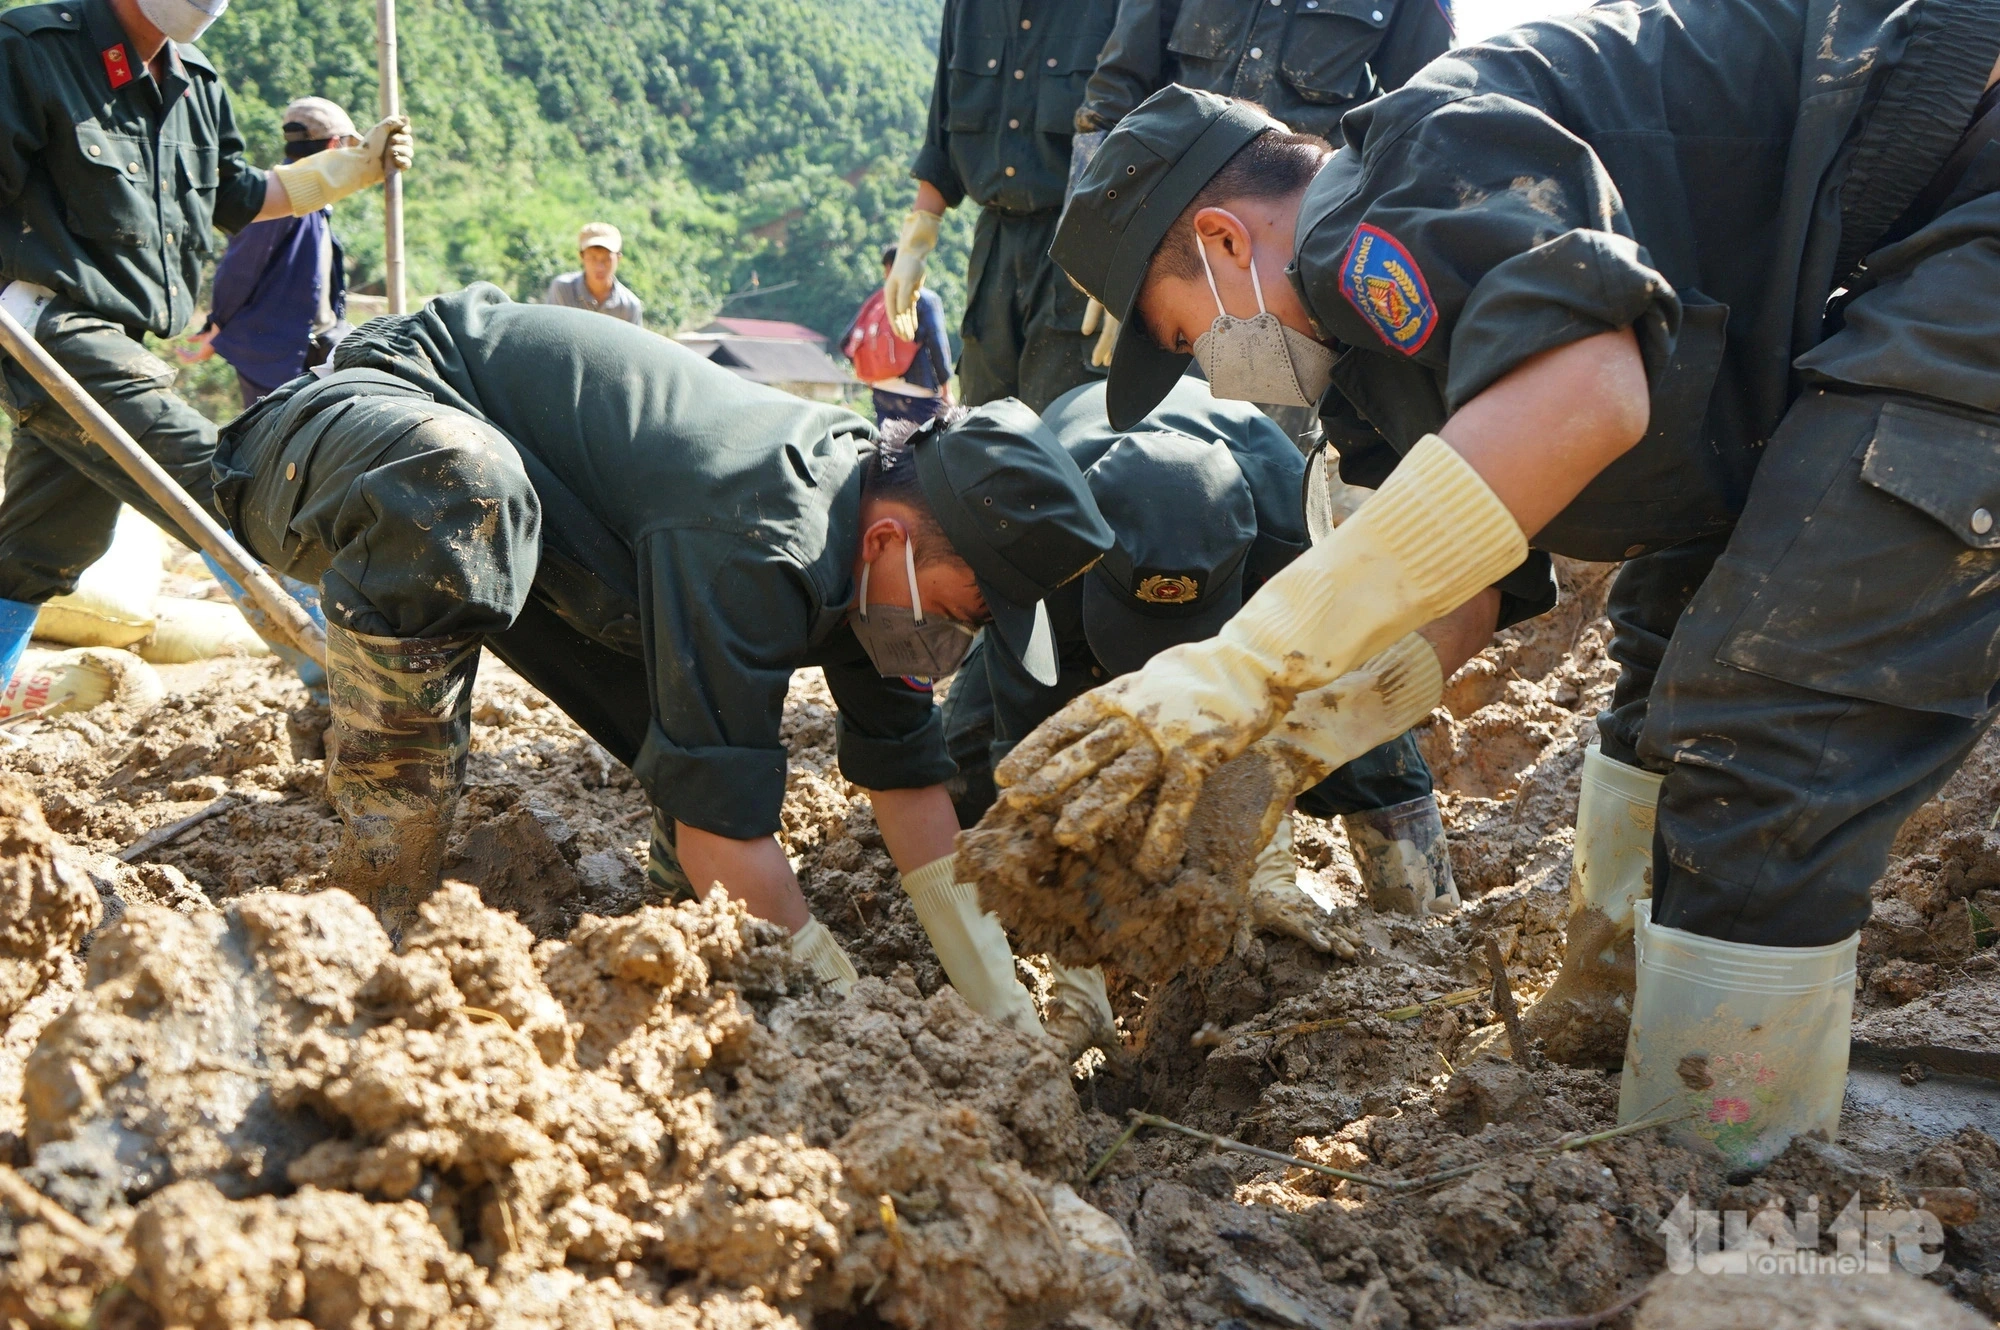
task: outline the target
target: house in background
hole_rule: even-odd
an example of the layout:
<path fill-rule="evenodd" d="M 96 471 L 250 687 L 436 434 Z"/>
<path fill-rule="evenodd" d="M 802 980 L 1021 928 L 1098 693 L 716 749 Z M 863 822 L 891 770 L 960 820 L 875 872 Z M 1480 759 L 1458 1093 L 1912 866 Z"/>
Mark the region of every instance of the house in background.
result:
<path fill-rule="evenodd" d="M 783 321 L 728 317 L 720 317 L 696 330 L 677 335 L 674 340 L 715 363 L 751 381 L 766 384 L 811 400 L 840 401 L 857 383 L 847 368 L 828 354 L 824 335 L 802 325 Z"/>

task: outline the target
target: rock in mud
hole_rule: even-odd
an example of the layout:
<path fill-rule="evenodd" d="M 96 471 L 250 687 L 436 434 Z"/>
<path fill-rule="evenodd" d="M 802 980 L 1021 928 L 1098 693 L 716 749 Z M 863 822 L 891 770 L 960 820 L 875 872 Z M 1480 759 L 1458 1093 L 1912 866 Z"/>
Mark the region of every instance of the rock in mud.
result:
<path fill-rule="evenodd" d="M 1633 1330 L 1991 1330 L 1991 1323 L 1926 1282 L 1896 1269 L 1885 1273 L 1805 1278 L 1749 1275 L 1659 1275 L 1638 1310 Z"/>
<path fill-rule="evenodd" d="M 0 776 L 0 1025 L 34 997 L 101 918 L 100 897 L 84 872 L 68 862 L 61 840 L 45 823 L 39 804 L 25 780 Z"/>

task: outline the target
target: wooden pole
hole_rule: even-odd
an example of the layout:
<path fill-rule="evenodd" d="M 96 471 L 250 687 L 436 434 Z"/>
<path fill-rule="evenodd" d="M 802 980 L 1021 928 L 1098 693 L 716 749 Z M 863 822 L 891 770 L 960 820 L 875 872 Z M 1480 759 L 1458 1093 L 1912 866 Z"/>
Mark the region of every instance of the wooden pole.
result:
<path fill-rule="evenodd" d="M 385 170 L 384 189 L 385 258 L 385 289 L 389 314 L 407 313 L 403 213 L 403 192 L 400 172 L 392 167 Z M 395 8 L 395 0 L 377 0 L 377 33 L 380 115 L 385 118 L 401 114 Z"/>
<path fill-rule="evenodd" d="M 325 636 L 304 610 L 207 512 L 198 506 L 179 485 L 30 334 L 10 312 L 0 306 L 0 347 L 30 373 L 87 433 L 201 548 L 214 557 L 300 649 L 316 660 L 325 659 Z"/>

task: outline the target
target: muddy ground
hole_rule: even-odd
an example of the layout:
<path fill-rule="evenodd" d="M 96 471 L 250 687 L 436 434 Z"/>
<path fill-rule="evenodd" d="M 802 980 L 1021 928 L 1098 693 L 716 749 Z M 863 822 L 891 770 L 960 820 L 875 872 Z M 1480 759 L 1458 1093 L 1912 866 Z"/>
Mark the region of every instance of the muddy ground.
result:
<path fill-rule="evenodd" d="M 2000 1309 L 2000 1146 L 1977 1128 L 1999 1074 L 2000 744 L 1991 740 L 1904 832 L 1862 946 L 1856 1039 L 1878 1070 L 1858 1069 L 1840 1141 L 1802 1141 L 1760 1178 L 1734 1180 L 1645 1134 L 1556 1149 L 1615 1122 L 1616 1075 L 1454 1059 L 1491 1013 L 1481 947 L 1494 936 L 1524 1002 L 1557 966 L 1581 751 L 1612 682 L 1601 611 L 1606 569 L 1571 567 L 1559 611 L 1515 632 L 1456 676 L 1421 739 L 1437 773 L 1465 911 L 1421 924 L 1368 911 L 1339 826 L 1301 818 L 1297 851 L 1314 887 L 1369 945 L 1352 963 L 1248 932 L 1213 970 L 1116 996 L 1128 1050 L 1065 1068 L 1050 1049 L 978 1019 L 946 988 L 862 800 L 832 766 L 833 710 L 816 675 L 800 675 L 787 708 L 792 764 L 783 835 L 813 904 L 867 978 L 844 1003 L 811 988 L 770 930 L 717 903 L 670 908 L 650 899 L 643 874 L 647 804 L 627 771 L 490 656 L 478 681 L 470 778 L 448 875 L 478 886 L 445 893 L 398 950 L 321 873 L 338 825 L 321 794 L 324 714 L 268 659 L 164 668 L 168 700 L 143 715 L 106 709 L 13 729 L 1 749 L 0 873 L 0 1153 L 42 1197 L 0 1192 L 0 1319 L 18 1325 L 827 1326 L 1491 1327 L 1598 1311 L 1638 1293 L 1664 1266 L 1660 1225 L 1683 1196 L 1705 1209 L 1928 1205 L 1947 1223 L 1942 1266 L 1928 1277 L 1957 1310 L 1890 1290 L 1916 1324 L 1990 1324 Z M 1359 1186 L 1148 1128 L 1086 1180 L 1134 1110 L 1374 1178 L 1456 1177 L 1405 1192 Z M 1723 1325 L 1666 1282 L 1623 1325 Z M 221 799 L 220 810 L 127 865 L 110 856 Z M 1860 1294 L 1825 1300 L 1837 1325 L 1875 1325 Z"/>

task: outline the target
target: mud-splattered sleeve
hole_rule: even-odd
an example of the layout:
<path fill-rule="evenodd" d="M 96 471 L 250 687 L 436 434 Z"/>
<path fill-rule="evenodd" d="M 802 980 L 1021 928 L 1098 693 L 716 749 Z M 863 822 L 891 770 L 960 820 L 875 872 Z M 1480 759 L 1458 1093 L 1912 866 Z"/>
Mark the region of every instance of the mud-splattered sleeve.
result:
<path fill-rule="evenodd" d="M 1167 84 L 1167 40 L 1179 13 L 1179 0 L 1120 0 L 1111 34 L 1106 41 L 1075 118 L 1075 129 L 1080 133 L 1111 129 L 1144 99 Z"/>
<path fill-rule="evenodd" d="M 1601 332 L 1632 327 L 1653 378 L 1665 365 L 1679 324 L 1679 298 L 1637 241 L 1619 189 L 1589 145 L 1532 105 L 1496 94 L 1471 95 L 1432 85 L 1410 87 L 1350 114 L 1342 129 L 1351 147 L 1335 156 L 1310 188 L 1300 221 L 1299 285 L 1318 325 L 1342 342 L 1412 360 L 1443 377 L 1447 410 L 1456 410 L 1500 377 L 1537 354 Z"/>

